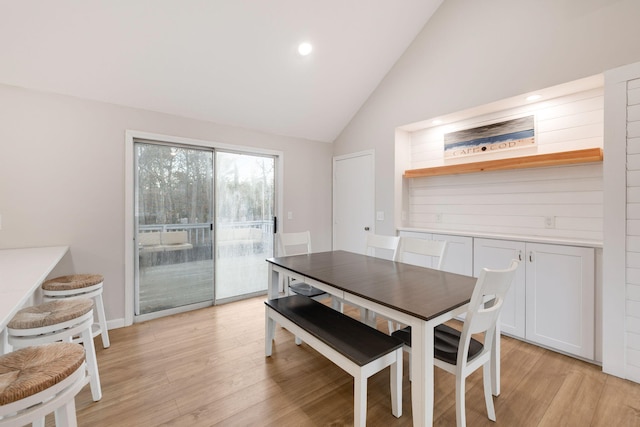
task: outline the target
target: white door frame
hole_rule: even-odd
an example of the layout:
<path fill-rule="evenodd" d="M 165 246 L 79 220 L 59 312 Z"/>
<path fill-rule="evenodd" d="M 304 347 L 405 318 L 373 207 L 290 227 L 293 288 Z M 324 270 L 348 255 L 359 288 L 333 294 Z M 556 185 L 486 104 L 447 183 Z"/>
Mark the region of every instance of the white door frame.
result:
<path fill-rule="evenodd" d="M 145 132 L 133 130 L 125 130 L 125 188 L 124 238 L 125 245 L 124 249 L 125 291 L 124 299 L 125 303 L 125 311 L 124 326 L 131 326 L 134 320 L 135 264 L 135 221 L 134 223 L 136 205 L 134 200 L 135 164 L 134 139 L 142 139 L 210 148 L 229 150 L 237 152 L 245 152 L 249 154 L 261 154 L 274 156 L 276 169 L 275 176 L 277 181 L 276 188 L 275 215 L 280 217 L 279 213 L 283 211 L 283 176 L 284 152 L 253 147 L 228 144 Z"/>
<path fill-rule="evenodd" d="M 375 150 L 371 149 L 372 150 L 367 150 L 333 157 L 333 169 L 332 200 L 332 246 L 335 251 L 336 233 L 335 220 L 337 207 L 336 194 L 336 182 L 335 178 L 336 162 L 353 158 L 365 156 L 371 156 L 371 160 L 373 167 L 371 171 L 370 181 L 371 185 L 370 191 L 372 196 L 371 199 L 371 206 L 369 206 L 369 211 L 372 215 L 371 232 L 375 234 L 375 218 L 374 214 L 375 210 Z M 365 246 L 364 241 L 362 247 L 364 251 Z"/>

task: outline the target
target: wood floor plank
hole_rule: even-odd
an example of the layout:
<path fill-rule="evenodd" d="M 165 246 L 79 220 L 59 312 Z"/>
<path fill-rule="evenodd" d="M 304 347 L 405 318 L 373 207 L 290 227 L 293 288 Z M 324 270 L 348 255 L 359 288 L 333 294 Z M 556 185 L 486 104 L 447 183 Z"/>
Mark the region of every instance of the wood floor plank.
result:
<path fill-rule="evenodd" d="M 110 331 L 111 347 L 103 350 L 98 337 L 96 348 L 104 395 L 100 402 L 93 402 L 88 385 L 76 397 L 78 425 L 95 427 L 110 426 L 239 426 L 250 425 L 273 426 L 347 426 L 353 424 L 353 379 L 306 344 L 295 345 L 293 336 L 285 329 L 277 327 L 272 357 L 264 357 L 264 296 L 153 320 Z M 481 373 L 477 372 L 468 377 L 466 400 L 468 426 L 640 426 L 640 385 L 604 374 L 599 367 L 505 336 L 502 341 L 502 370 L 501 395 L 495 399 L 497 422 L 493 423 L 487 418 L 483 395 Z M 412 417 L 408 354 L 404 354 L 403 417 L 395 418 L 391 413 L 388 369 L 369 378 L 368 397 L 368 426 L 412 426 Z M 455 379 L 451 374 L 435 368 L 434 403 L 434 426 L 455 426 Z M 350 307 L 345 311 L 355 318 L 360 312 Z M 378 328 L 386 332 L 386 322 L 379 320 Z M 46 425 L 53 426 L 53 416 L 47 416 Z"/>
<path fill-rule="evenodd" d="M 606 376 L 606 381 L 601 394 L 601 397 L 597 405 L 591 425 L 595 427 L 604 427 L 613 426 L 630 427 L 640 426 L 640 385 L 627 380 L 611 376 Z"/>

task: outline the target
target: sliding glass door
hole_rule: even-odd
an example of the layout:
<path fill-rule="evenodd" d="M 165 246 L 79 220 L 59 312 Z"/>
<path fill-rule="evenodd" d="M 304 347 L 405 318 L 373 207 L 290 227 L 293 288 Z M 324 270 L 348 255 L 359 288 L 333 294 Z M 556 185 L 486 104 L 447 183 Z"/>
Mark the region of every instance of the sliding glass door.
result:
<path fill-rule="evenodd" d="M 275 160 L 272 156 L 262 156 L 240 153 L 216 151 L 216 158 L 216 208 L 217 212 L 215 229 L 216 255 L 216 296 L 218 300 L 231 299 L 266 291 L 267 287 L 267 264 L 265 260 L 273 255 L 274 238 Z"/>
<path fill-rule="evenodd" d="M 264 292 L 267 287 L 267 264 L 264 259 L 272 256 L 274 244 L 275 157 L 233 152 L 222 152 L 213 149 L 145 141 L 135 141 L 135 236 L 136 241 L 135 314 L 140 320 L 193 308 L 207 306 L 219 301 L 236 299 Z"/>
<path fill-rule="evenodd" d="M 136 316 L 201 303 L 211 303 L 214 299 L 212 282 L 214 273 L 212 238 L 213 208 L 213 151 L 151 143 L 136 142 L 135 146 L 136 158 L 137 252 L 137 281 Z"/>

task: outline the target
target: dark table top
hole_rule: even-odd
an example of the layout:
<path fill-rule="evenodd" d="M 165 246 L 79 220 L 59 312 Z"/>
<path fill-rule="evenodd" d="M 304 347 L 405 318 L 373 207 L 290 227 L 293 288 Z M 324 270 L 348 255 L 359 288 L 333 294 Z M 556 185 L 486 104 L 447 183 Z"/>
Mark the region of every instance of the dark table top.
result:
<path fill-rule="evenodd" d="M 476 278 L 408 264 L 386 260 L 344 251 L 330 251 L 309 254 L 283 257 L 269 258 L 268 262 L 344 291 L 424 320 L 430 320 L 469 302 L 476 282 Z"/>

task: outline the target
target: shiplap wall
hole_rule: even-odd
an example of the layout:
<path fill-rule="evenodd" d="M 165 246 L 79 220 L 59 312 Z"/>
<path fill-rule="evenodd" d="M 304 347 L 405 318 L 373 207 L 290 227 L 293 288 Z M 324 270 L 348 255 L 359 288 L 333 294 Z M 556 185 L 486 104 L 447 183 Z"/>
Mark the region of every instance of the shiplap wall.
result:
<path fill-rule="evenodd" d="M 601 162 L 577 165 L 416 178 L 409 180 L 408 227 L 420 228 L 575 239 L 602 241 L 603 174 Z M 539 103 L 494 113 L 449 125 L 415 131 L 411 135 L 411 169 L 449 164 L 572 150 L 603 146 L 603 88 L 598 88 Z M 443 144 L 444 133 L 523 116 L 534 113 L 536 122 L 536 146 L 466 157 L 454 160 L 444 159 Z"/>
<path fill-rule="evenodd" d="M 626 352 L 628 377 L 636 381 L 640 381 L 640 78 L 627 82 L 627 214 L 626 259 L 627 272 L 626 297 Z"/>

